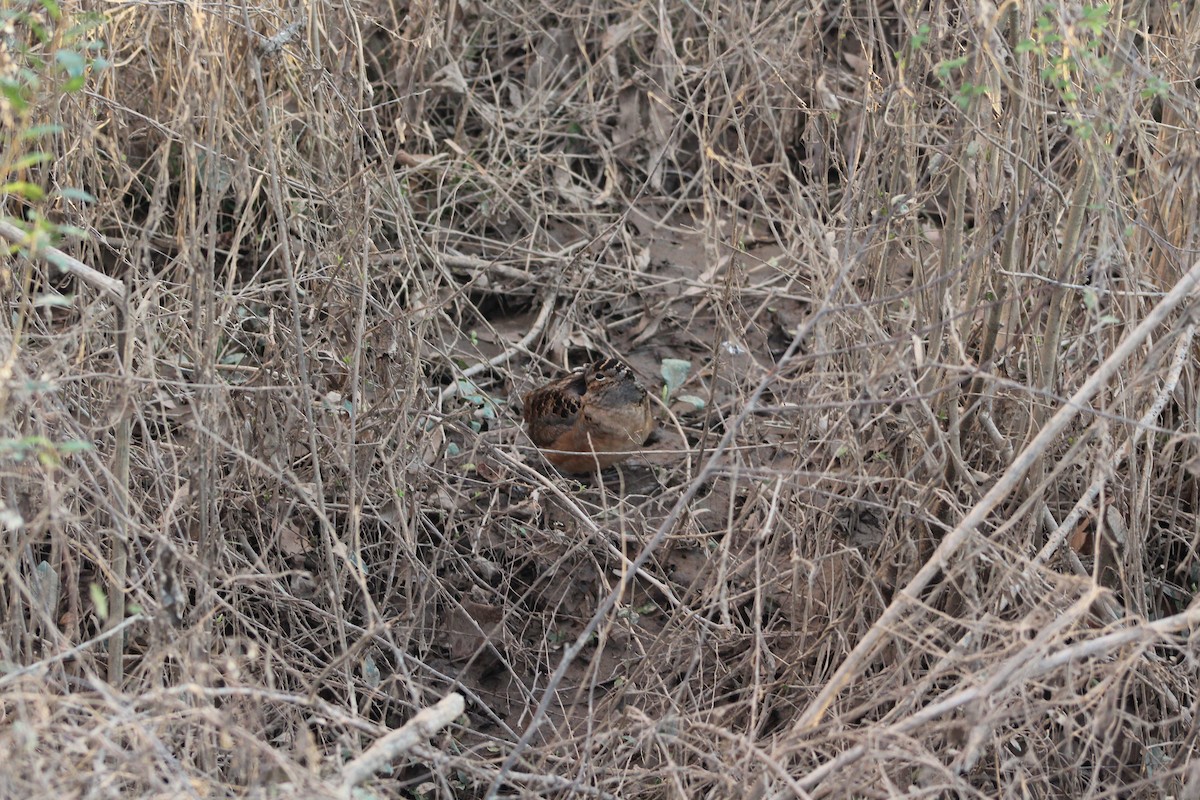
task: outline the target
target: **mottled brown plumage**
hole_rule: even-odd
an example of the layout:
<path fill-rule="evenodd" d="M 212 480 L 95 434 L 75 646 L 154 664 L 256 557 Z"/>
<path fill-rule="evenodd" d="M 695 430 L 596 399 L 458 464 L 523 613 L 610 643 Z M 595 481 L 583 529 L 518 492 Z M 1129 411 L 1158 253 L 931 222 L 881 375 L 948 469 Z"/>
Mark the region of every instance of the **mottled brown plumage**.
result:
<path fill-rule="evenodd" d="M 567 473 L 584 473 L 607 467 L 625 460 L 644 444 L 654 427 L 648 394 L 627 365 L 609 357 L 528 393 L 524 399 L 524 417 L 530 437 L 552 463 Z"/>

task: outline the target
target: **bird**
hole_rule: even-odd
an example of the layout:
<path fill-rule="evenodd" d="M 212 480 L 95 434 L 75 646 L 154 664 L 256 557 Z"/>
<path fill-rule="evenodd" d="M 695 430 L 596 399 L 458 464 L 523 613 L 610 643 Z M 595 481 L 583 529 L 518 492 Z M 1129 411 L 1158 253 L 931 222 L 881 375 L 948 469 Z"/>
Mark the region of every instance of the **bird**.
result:
<path fill-rule="evenodd" d="M 649 396 L 630 368 L 617 358 L 605 358 L 529 392 L 523 402 L 524 419 L 531 439 L 543 452 L 549 461 L 564 472 L 578 474 L 606 468 L 625 460 L 646 443 L 654 428 Z"/>

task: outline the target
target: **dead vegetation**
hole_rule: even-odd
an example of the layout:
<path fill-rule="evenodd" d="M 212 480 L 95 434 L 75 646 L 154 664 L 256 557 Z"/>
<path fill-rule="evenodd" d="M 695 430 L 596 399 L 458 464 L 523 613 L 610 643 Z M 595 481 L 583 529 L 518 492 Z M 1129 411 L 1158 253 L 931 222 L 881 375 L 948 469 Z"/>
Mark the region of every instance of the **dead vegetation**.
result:
<path fill-rule="evenodd" d="M 6 139 L 1 383 L 0 797 L 336 796 L 357 783 L 361 797 L 1197 797 L 1197 622 L 1197 375 L 1194 331 L 1199 10 L 1187 3 L 534 3 L 274 4 L 125 3 L 5 6 Z M 606 354 L 623 357 L 661 395 L 659 443 L 602 481 L 571 481 L 550 470 L 521 432 L 519 395 L 563 369 Z M 64 45 L 108 59 L 68 90 L 77 70 Z M 380 738 L 456 692 L 395 742 L 362 758 Z M 29 241 L 35 219 L 62 227 Z M 82 39 L 70 26 L 102 11 Z"/>

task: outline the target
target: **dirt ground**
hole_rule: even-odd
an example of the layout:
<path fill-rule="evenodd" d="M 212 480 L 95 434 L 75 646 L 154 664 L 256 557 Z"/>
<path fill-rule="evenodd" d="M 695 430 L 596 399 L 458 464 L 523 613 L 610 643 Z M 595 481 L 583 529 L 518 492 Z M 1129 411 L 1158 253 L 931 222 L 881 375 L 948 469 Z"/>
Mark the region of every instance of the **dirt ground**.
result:
<path fill-rule="evenodd" d="M 0 8 L 0 115 L 2 138 L 0 393 L 0 797 L 707 798 L 1200 798 L 1197 513 L 1198 86 L 1194 72 L 1200 14 L 1191 4 L 884 2 L 540 3 L 160 4 L 13 0 Z M 626 361 L 649 391 L 658 431 L 641 453 L 598 475 L 562 475 L 530 442 L 520 401 L 537 386 L 606 356 Z"/>

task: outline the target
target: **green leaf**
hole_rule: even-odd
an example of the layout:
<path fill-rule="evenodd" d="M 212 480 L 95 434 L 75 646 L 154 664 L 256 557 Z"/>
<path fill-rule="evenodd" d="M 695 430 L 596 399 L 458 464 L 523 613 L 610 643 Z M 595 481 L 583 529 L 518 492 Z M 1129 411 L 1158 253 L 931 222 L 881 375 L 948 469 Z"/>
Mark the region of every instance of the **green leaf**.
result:
<path fill-rule="evenodd" d="M 89 590 L 90 597 L 98 615 L 102 621 L 107 621 L 109 614 L 108 598 L 102 586 L 96 583 L 90 583 Z"/>
<path fill-rule="evenodd" d="M 1143 99 L 1148 99 L 1156 97 L 1165 97 L 1170 91 L 1170 84 L 1165 81 L 1161 78 L 1156 76 L 1150 76 L 1147 80 L 1146 88 L 1142 89 L 1140 94 Z"/>
<path fill-rule="evenodd" d="M 702 398 L 692 395 L 679 395 L 678 400 L 691 404 L 698 410 L 703 409 L 707 402 Z"/>
<path fill-rule="evenodd" d="M 690 361 L 680 359 L 666 358 L 661 361 L 660 372 L 664 380 L 666 393 L 668 397 L 683 385 L 687 378 L 692 366 Z"/>
<path fill-rule="evenodd" d="M 25 98 L 21 86 L 10 79 L 0 79 L 0 92 L 13 108 L 13 110 L 19 114 L 25 111 L 29 105 Z"/>
<path fill-rule="evenodd" d="M 52 160 L 53 156 L 49 153 L 40 151 L 27 154 L 16 161 L 13 166 L 14 171 L 21 170 Z"/>
<path fill-rule="evenodd" d="M 73 304 L 70 297 L 55 293 L 39 294 L 33 299 L 33 307 L 53 307 L 70 308 Z"/>
<path fill-rule="evenodd" d="M 75 77 L 80 77 L 85 74 L 87 63 L 83 56 L 78 52 L 73 49 L 60 49 L 55 52 L 55 62 L 69 75 Z"/>
<path fill-rule="evenodd" d="M 85 190 L 71 187 L 65 187 L 59 190 L 59 195 L 65 199 L 88 203 L 92 203 L 96 202 L 96 197 Z"/>
<path fill-rule="evenodd" d="M 938 77 L 944 80 L 949 78 L 951 73 L 960 69 L 966 65 L 969 61 L 969 56 L 963 56 L 956 59 L 945 60 L 938 65 L 935 70 Z"/>
<path fill-rule="evenodd" d="M 18 194 L 32 201 L 38 201 L 44 198 L 45 194 L 44 190 L 39 186 L 30 182 L 20 181 L 15 181 L 0 186 L 0 194 Z"/>
<path fill-rule="evenodd" d="M 1082 19 L 1080 23 L 1081 26 L 1091 31 L 1093 35 L 1097 36 L 1101 35 L 1108 22 L 1108 15 L 1111 8 L 1110 4 L 1101 4 L 1096 7 L 1090 8 L 1085 6 L 1082 10 Z"/>
<path fill-rule="evenodd" d="M 64 224 L 60 224 L 54 227 L 54 233 L 65 239 L 74 239 L 85 240 L 90 239 L 90 232 L 76 226 Z"/>
<path fill-rule="evenodd" d="M 37 38 L 40 43 L 44 44 L 50 41 L 51 36 L 49 31 L 39 20 L 36 16 L 31 15 L 24 18 L 24 21 Z"/>
<path fill-rule="evenodd" d="M 85 12 L 75 16 L 73 24 L 64 32 L 64 38 L 69 41 L 74 41 L 89 31 L 102 26 L 109 21 L 107 16 L 98 12 Z M 98 46 L 103 46 L 103 42 L 91 41 L 84 46 L 88 49 L 93 49 Z"/>
<path fill-rule="evenodd" d="M 478 407 L 482 416 L 487 419 L 494 419 L 497 415 L 497 408 L 494 400 L 469 379 L 459 378 L 457 382 L 458 393 L 468 402 Z"/>
<path fill-rule="evenodd" d="M 56 135 L 62 132 L 63 128 L 60 124 L 49 123 L 47 124 L 36 125 L 31 127 L 22 133 L 21 138 L 27 140 L 37 139 L 47 135 Z"/>
<path fill-rule="evenodd" d="M 32 394 L 54 391 L 55 387 L 52 382 L 44 380 L 25 380 L 19 386 L 19 391 Z"/>
<path fill-rule="evenodd" d="M 363 658 L 361 664 L 361 671 L 365 682 L 368 687 L 374 689 L 380 685 L 381 677 L 380 671 L 374 659 L 370 654 L 366 654 Z"/>
<path fill-rule="evenodd" d="M 56 21 L 61 18 L 61 9 L 56 0 L 40 0 L 40 3 L 52 19 Z"/>
<path fill-rule="evenodd" d="M 919 50 L 926 44 L 930 36 L 931 28 L 930 24 L 921 24 L 918 28 L 917 33 L 910 37 L 910 47 L 914 50 Z"/>

